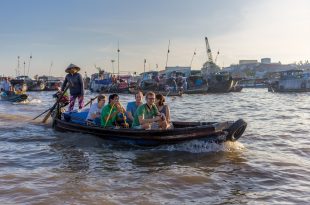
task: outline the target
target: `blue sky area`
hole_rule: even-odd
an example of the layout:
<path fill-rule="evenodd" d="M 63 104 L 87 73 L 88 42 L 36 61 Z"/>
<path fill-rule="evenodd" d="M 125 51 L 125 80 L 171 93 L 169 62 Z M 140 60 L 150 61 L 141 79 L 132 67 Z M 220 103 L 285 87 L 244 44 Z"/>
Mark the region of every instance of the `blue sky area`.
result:
<path fill-rule="evenodd" d="M 121 71 L 143 72 L 143 60 L 147 59 L 146 70 L 155 69 L 157 63 L 160 69 L 164 69 L 168 42 L 171 41 L 168 66 L 189 66 L 195 48 L 197 54 L 194 58 L 192 65 L 193 69 L 200 69 L 206 60 L 206 51 L 204 37 L 208 37 L 214 56 L 219 49 L 220 53 L 216 61 L 221 67 L 236 63 L 241 59 L 259 59 L 265 57 L 271 57 L 273 62 L 291 63 L 296 61 L 309 59 L 310 51 L 310 1 L 304 0 L 260 0 L 256 1 L 236 0 L 219 0 L 215 1 L 207 0 L 115 0 L 26 0 L 0 0 L 0 75 L 6 75 L 15 76 L 18 68 L 17 56 L 20 56 L 20 74 L 24 74 L 24 61 L 26 75 L 29 66 L 29 76 L 48 74 L 51 67 L 51 74 L 57 76 L 63 76 L 65 67 L 71 63 L 78 65 L 89 74 L 96 72 L 94 64 L 111 72 L 111 59 L 117 60 L 117 47 L 119 41 L 120 51 L 120 66 Z M 33 58 L 29 64 L 31 53 Z"/>

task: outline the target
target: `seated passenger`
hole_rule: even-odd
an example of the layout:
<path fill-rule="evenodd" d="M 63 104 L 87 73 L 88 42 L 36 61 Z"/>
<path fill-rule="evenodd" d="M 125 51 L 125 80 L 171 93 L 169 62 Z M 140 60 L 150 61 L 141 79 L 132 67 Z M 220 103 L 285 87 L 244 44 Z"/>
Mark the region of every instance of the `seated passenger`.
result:
<path fill-rule="evenodd" d="M 126 109 L 127 112 L 126 112 L 129 123 L 129 124 L 133 124 L 132 123 L 134 119 L 134 115 L 138 107 L 143 104 L 142 102 L 143 94 L 140 90 L 139 92 L 135 94 L 135 101 L 131 102 L 128 103 Z"/>
<path fill-rule="evenodd" d="M 125 109 L 123 108 L 119 102 L 119 96 L 116 94 L 111 94 L 109 97 L 109 103 L 103 107 L 101 115 L 101 126 L 104 127 L 111 127 L 115 125 L 117 120 L 117 116 L 120 114 L 125 113 Z"/>
<path fill-rule="evenodd" d="M 98 101 L 97 103 L 93 103 L 90 108 L 87 116 L 86 120 L 88 124 L 93 124 L 100 125 L 100 120 L 102 109 L 105 104 L 106 96 L 102 95 L 98 95 L 97 100 Z"/>
<path fill-rule="evenodd" d="M 138 129 L 155 129 L 157 128 L 166 129 L 165 124 L 165 119 L 163 119 L 154 103 L 155 99 L 155 93 L 153 92 L 148 92 L 145 97 L 146 101 L 146 103 L 138 107 L 135 114 L 133 124 L 133 128 Z"/>
<path fill-rule="evenodd" d="M 172 124 L 170 120 L 170 110 L 169 106 L 165 104 L 165 97 L 161 94 L 156 94 L 156 98 L 155 103 L 157 108 L 159 112 L 160 113 L 162 114 L 162 118 L 166 120 L 162 122 L 165 129 L 169 129 L 172 128 Z"/>

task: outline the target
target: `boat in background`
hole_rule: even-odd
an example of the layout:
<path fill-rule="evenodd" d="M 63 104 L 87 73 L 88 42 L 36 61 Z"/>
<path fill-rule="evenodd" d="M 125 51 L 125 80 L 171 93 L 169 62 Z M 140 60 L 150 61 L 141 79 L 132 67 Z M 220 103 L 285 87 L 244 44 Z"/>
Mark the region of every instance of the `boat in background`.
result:
<path fill-rule="evenodd" d="M 0 94 L 0 98 L 2 101 L 17 102 L 21 102 L 27 100 L 28 96 L 27 94 L 16 94 L 15 92 L 11 91 L 7 92 L 1 92 Z"/>
<path fill-rule="evenodd" d="M 14 79 L 13 79 L 10 81 L 12 85 L 15 89 L 15 90 L 24 91 L 43 91 L 45 88 L 45 83 L 41 80 L 35 80 L 31 78 L 28 76 L 18 76 Z"/>
<path fill-rule="evenodd" d="M 212 74 L 209 75 L 207 80 L 208 82 L 208 93 L 226 93 L 232 91 L 236 82 L 233 79 L 231 75 L 227 72 L 220 72 Z"/>
<path fill-rule="evenodd" d="M 302 71 L 304 70 L 289 70 L 287 71 L 283 71 L 279 72 L 280 76 L 279 79 L 273 80 L 270 83 L 268 87 L 268 91 L 271 92 L 310 92 L 310 73 L 304 72 Z"/>
<path fill-rule="evenodd" d="M 43 75 L 38 77 L 38 81 L 44 82 L 45 86 L 44 90 L 47 91 L 56 91 L 61 87 L 63 80 L 60 78 L 51 76 L 47 76 Z"/>
<path fill-rule="evenodd" d="M 206 80 L 200 75 L 199 74 L 197 75 L 190 75 L 186 80 L 187 84 L 186 82 L 187 87 L 185 89 L 184 87 L 183 93 L 186 94 L 206 94 L 208 91 L 208 84 Z"/>

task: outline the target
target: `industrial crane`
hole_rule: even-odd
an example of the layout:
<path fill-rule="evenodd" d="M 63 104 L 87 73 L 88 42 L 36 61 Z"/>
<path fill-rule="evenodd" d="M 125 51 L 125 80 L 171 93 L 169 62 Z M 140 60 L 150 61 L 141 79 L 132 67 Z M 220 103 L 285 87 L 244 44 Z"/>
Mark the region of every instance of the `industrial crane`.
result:
<path fill-rule="evenodd" d="M 211 49 L 209 44 L 208 39 L 209 38 L 205 37 L 206 47 L 208 57 L 208 61 L 207 62 L 213 63 L 213 59 Z"/>

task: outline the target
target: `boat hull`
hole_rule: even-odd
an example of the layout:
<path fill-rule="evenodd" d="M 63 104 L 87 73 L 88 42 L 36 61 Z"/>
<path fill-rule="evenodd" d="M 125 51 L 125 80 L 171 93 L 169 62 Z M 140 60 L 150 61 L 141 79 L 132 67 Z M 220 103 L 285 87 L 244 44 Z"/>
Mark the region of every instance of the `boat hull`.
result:
<path fill-rule="evenodd" d="M 69 122 L 59 119 L 54 119 L 53 126 L 55 130 L 65 132 L 76 132 L 98 136 L 103 139 L 116 141 L 128 144 L 143 146 L 156 146 L 168 144 L 175 144 L 195 140 L 204 140 L 202 141 L 221 143 L 227 141 L 236 141 L 243 133 L 246 128 L 247 124 L 241 119 L 235 122 L 210 123 L 192 122 L 173 122 L 175 128 L 170 130 L 143 130 L 119 128 L 120 129 L 110 128 L 105 128 L 94 126 L 85 125 Z"/>
<path fill-rule="evenodd" d="M 5 101 L 14 102 L 21 102 L 27 99 L 28 97 L 28 95 L 24 94 L 16 94 L 12 95 L 9 95 L 5 96 L 1 95 L 1 100 Z"/>

